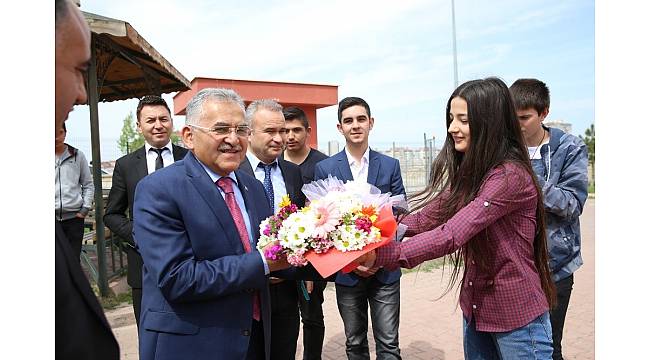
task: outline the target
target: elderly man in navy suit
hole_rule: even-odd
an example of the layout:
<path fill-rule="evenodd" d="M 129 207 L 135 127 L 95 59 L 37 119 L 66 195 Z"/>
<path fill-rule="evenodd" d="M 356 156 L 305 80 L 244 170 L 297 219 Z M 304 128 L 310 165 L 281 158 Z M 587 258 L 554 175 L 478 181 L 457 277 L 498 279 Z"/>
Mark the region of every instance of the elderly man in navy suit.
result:
<path fill-rule="evenodd" d="M 400 303 L 400 270 L 388 271 L 383 269 L 359 267 L 351 274 L 338 273 L 336 280 L 336 292 L 338 308 L 344 323 L 346 338 L 346 352 L 349 359 L 369 359 L 369 353 L 367 336 L 368 322 L 368 304 L 370 308 L 370 313 L 376 346 L 377 359 L 401 359 L 398 338 Z M 339 102 L 337 127 L 346 140 L 346 148 L 337 154 L 316 164 L 314 180 L 323 179 L 331 175 L 343 181 L 356 180 L 366 181 L 380 189 L 384 193 L 389 192 L 393 195 L 405 194 L 398 160 L 371 150 L 368 144 L 369 133 L 374 125 L 374 118 L 371 117 L 370 108 L 366 101 L 357 97 L 347 97 Z"/>
<path fill-rule="evenodd" d="M 250 129 L 245 122 L 243 101 L 239 95 L 228 89 L 202 89 L 187 104 L 186 126 L 182 129 L 182 138 L 190 151 L 184 159 L 151 174 L 140 181 L 135 191 L 133 236 L 144 261 L 142 311 L 139 331 L 141 360 L 166 359 L 270 359 L 270 336 L 269 275 L 271 271 L 289 268 L 286 260 L 267 260 L 256 248 L 260 222 L 272 213 L 262 185 L 256 178 L 237 170 L 246 153 Z"/>

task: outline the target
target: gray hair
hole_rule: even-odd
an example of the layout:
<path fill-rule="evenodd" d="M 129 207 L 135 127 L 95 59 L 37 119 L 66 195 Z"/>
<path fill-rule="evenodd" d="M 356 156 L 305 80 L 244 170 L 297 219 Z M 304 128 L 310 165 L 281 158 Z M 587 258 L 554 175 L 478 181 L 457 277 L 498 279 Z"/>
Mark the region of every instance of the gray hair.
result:
<path fill-rule="evenodd" d="M 201 117 L 203 106 L 207 101 L 222 102 L 228 102 L 233 103 L 239 106 L 244 113 L 245 111 L 245 105 L 240 95 L 231 89 L 221 88 L 206 88 L 201 90 L 193 96 L 186 106 L 186 114 L 185 125 L 197 125 Z"/>
<path fill-rule="evenodd" d="M 254 115 L 258 110 L 265 109 L 274 112 L 278 112 L 282 113 L 283 109 L 282 105 L 279 104 L 276 100 L 270 99 L 259 99 L 261 100 L 256 100 L 250 103 L 246 110 L 245 117 L 247 126 L 252 126 L 252 120 Z"/>

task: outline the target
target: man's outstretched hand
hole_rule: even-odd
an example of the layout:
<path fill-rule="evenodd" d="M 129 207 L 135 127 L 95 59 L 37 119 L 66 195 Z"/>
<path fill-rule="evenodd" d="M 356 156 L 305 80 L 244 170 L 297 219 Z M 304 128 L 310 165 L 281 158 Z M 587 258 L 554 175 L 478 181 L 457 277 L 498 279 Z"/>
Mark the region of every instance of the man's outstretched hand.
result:
<path fill-rule="evenodd" d="M 268 244 L 261 250 L 262 256 L 265 256 L 270 272 L 286 269 L 290 267 L 285 254 L 280 255 L 275 259 L 271 259 L 265 255 L 267 250 L 269 250 L 277 245 L 277 241 Z"/>
<path fill-rule="evenodd" d="M 372 269 L 376 261 L 376 252 L 375 250 L 371 250 L 365 254 L 355 260 L 354 262 L 366 268 L 371 269 Z"/>

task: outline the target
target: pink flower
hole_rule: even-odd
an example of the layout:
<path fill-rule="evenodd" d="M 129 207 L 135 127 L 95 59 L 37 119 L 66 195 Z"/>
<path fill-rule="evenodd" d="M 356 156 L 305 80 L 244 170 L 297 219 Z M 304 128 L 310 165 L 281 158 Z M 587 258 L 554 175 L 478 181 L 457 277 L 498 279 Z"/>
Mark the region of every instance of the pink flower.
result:
<path fill-rule="evenodd" d="M 271 225 L 269 224 L 267 224 L 263 232 L 263 234 L 267 236 L 271 236 Z"/>
<path fill-rule="evenodd" d="M 318 202 L 313 208 L 316 216 L 316 220 L 315 227 L 313 234 L 314 237 L 327 238 L 327 235 L 336 228 L 340 220 L 340 213 L 336 206 L 333 202 Z"/>
<path fill-rule="evenodd" d="M 287 262 L 293 266 L 300 267 L 307 265 L 308 263 L 307 259 L 304 256 L 304 251 L 297 251 L 296 253 L 290 254 L 287 257 Z"/>
<path fill-rule="evenodd" d="M 312 241 L 311 246 L 316 253 L 324 253 L 332 247 L 334 246 L 333 241 L 332 241 L 328 238 L 323 238 L 317 237 Z"/>
<path fill-rule="evenodd" d="M 366 233 L 370 233 L 370 232 L 372 225 L 372 221 L 369 219 L 365 217 L 360 217 L 355 220 L 355 225 L 357 229 L 365 231 Z"/>
<path fill-rule="evenodd" d="M 264 253 L 266 259 L 273 260 L 279 260 L 283 251 L 282 247 L 283 246 L 275 244 L 277 245 L 273 245 L 270 249 L 266 249 Z"/>

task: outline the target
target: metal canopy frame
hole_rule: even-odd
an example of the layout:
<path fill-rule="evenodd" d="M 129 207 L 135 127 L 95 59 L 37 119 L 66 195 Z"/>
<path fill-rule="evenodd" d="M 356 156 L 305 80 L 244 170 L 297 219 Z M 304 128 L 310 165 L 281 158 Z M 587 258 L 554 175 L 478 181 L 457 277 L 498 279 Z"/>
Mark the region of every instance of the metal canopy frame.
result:
<path fill-rule="evenodd" d="M 86 12 L 82 12 L 91 30 L 91 59 L 86 80 L 90 118 L 93 180 L 95 188 L 95 210 L 97 255 L 98 261 L 97 281 L 101 296 L 108 295 L 105 247 L 105 238 L 103 218 L 104 210 L 101 171 L 100 143 L 98 103 L 141 97 L 145 95 L 160 94 L 191 89 L 189 81 L 177 70 L 126 22 Z"/>

